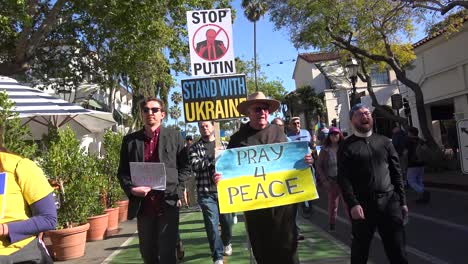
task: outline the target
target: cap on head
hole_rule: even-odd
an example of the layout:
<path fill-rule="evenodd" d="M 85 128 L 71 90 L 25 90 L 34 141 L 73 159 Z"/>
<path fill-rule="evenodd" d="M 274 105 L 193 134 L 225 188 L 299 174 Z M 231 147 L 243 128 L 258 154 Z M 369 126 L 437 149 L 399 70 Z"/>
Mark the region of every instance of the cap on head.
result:
<path fill-rule="evenodd" d="M 359 104 L 354 105 L 351 109 L 349 113 L 349 118 L 352 119 L 354 113 L 358 110 L 362 108 L 364 108 L 368 109 L 368 107 L 361 103 L 357 103 Z"/>
<path fill-rule="evenodd" d="M 185 139 L 188 140 L 193 140 L 193 137 L 190 135 L 188 135 L 188 137 L 187 135 Z"/>
<path fill-rule="evenodd" d="M 336 133 L 341 133 L 341 130 L 339 128 L 335 127 L 330 127 L 329 130 L 328 134 L 329 132 L 329 134 Z"/>
<path fill-rule="evenodd" d="M 293 123 L 295 122 L 293 121 L 299 120 L 300 122 L 300 117 L 292 117 L 290 120 L 291 125 Z"/>
<path fill-rule="evenodd" d="M 237 108 L 238 112 L 244 115 L 248 115 L 248 108 L 253 104 L 258 103 L 262 103 L 268 105 L 269 109 L 269 112 L 272 113 L 278 110 L 280 106 L 280 102 L 276 100 L 272 99 L 268 99 L 262 92 L 256 92 L 249 95 L 248 96 L 246 101 L 244 101 L 237 105 Z"/>

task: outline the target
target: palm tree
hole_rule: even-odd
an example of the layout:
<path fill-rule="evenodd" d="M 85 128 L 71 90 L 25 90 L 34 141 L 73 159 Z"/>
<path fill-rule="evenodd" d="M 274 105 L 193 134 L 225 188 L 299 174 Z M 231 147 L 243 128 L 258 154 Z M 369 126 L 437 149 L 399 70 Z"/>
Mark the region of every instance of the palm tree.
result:
<path fill-rule="evenodd" d="M 266 5 L 264 1 L 254 0 L 242 0 L 242 4 L 241 4 L 244 9 L 244 13 L 248 20 L 254 23 L 254 69 L 255 83 L 256 91 L 258 91 L 257 76 L 257 63 L 256 40 L 256 22 L 265 14 L 267 10 Z"/>

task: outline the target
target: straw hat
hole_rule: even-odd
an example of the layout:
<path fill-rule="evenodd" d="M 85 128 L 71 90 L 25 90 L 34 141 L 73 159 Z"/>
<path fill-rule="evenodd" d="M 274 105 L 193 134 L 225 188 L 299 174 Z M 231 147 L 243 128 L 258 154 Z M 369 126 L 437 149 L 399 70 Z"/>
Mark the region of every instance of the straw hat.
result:
<path fill-rule="evenodd" d="M 267 104 L 269 107 L 269 111 L 270 113 L 274 112 L 279 109 L 280 105 L 280 102 L 276 100 L 272 99 L 268 99 L 262 92 L 256 92 L 249 95 L 248 96 L 246 101 L 244 101 L 237 105 L 237 108 L 238 112 L 244 115 L 248 115 L 248 109 L 252 104 L 256 103 L 260 103 Z"/>

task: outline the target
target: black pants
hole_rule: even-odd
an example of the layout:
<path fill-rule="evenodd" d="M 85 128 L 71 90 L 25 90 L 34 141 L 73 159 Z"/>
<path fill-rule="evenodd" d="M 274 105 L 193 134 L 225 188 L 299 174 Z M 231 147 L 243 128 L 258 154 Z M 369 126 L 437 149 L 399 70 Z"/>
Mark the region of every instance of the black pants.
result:
<path fill-rule="evenodd" d="M 377 229 L 382 240 L 386 254 L 391 264 L 404 264 L 408 263 L 406 249 L 406 242 L 402 211 L 399 202 L 398 197 L 395 193 L 391 192 L 382 197 L 373 199 L 361 204 L 363 207 L 365 218 L 364 220 L 352 220 L 352 229 L 353 237 L 351 251 L 351 264 L 363 264 L 367 263 L 370 245 L 376 229 Z"/>
<path fill-rule="evenodd" d="M 299 264 L 297 252 L 297 231 L 295 226 L 296 216 L 296 204 L 250 211 L 244 212 L 249 237 L 255 258 L 258 264 L 269 264 L 273 263 L 290 264 Z"/>
<path fill-rule="evenodd" d="M 138 231 L 140 252 L 145 264 L 176 264 L 176 253 L 175 248 L 179 222 L 179 210 L 176 206 L 172 206 L 165 204 L 164 213 L 157 216 L 146 216 L 143 214 L 139 214 L 137 218 L 137 227 Z"/>

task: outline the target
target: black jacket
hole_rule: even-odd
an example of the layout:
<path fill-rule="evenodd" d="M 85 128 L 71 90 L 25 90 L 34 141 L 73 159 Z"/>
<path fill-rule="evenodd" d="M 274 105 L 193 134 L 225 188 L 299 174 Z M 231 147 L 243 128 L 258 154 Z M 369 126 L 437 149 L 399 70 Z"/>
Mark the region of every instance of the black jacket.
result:
<path fill-rule="evenodd" d="M 190 175 L 187 153 L 184 147 L 184 141 L 180 133 L 172 129 L 161 127 L 160 130 L 158 145 L 158 150 L 160 162 L 165 164 L 166 174 L 166 180 L 165 201 L 169 204 L 174 206 L 179 198 L 179 193 L 183 193 L 182 184 Z M 120 161 L 118 171 L 118 178 L 122 187 L 129 199 L 128 219 L 133 219 L 138 213 L 143 198 L 132 195 L 130 190 L 133 186 L 131 181 L 130 170 L 130 166 L 129 162 L 144 162 L 144 144 L 145 136 L 144 129 L 143 129 L 127 135 L 123 139 L 120 155 Z"/>
<path fill-rule="evenodd" d="M 340 146 L 338 152 L 338 182 L 342 190 L 344 199 L 349 208 L 362 203 L 366 203 L 371 200 L 375 199 L 376 195 L 389 192 L 394 191 L 398 194 L 401 205 L 406 205 L 406 200 L 399 163 L 398 156 L 389 138 L 374 133 L 369 137 L 365 138 L 352 135 L 346 138 Z"/>

